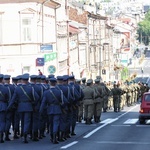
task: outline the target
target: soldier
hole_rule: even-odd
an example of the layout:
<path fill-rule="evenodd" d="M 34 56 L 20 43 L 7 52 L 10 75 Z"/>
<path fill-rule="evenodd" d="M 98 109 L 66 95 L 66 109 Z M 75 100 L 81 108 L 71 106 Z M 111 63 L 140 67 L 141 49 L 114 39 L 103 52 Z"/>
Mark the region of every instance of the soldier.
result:
<path fill-rule="evenodd" d="M 118 112 L 120 108 L 119 107 L 119 96 L 121 93 L 121 89 L 118 88 L 116 84 L 114 84 L 114 86 L 111 91 L 113 96 L 113 102 L 114 108 L 114 112 Z"/>
<path fill-rule="evenodd" d="M 102 91 L 99 85 L 100 83 L 100 79 L 95 79 L 95 85 L 93 86 L 95 90 L 95 94 L 94 105 L 94 121 L 97 123 L 101 121 L 100 119 L 101 117 L 102 108 L 103 104 Z"/>
<path fill-rule="evenodd" d="M 78 104 L 79 104 L 78 107 L 78 122 L 82 122 L 81 121 L 83 118 L 83 100 L 80 100 Z M 83 91 L 83 89 L 84 88 L 81 84 L 81 80 L 79 79 L 77 80 L 76 81 L 76 82 L 80 87 Z"/>
<path fill-rule="evenodd" d="M 78 115 L 78 110 L 79 102 L 83 99 L 84 95 L 82 90 L 79 85 L 75 83 L 75 79 L 74 75 L 70 76 L 69 77 L 68 84 L 69 84 L 71 91 L 70 91 L 72 94 L 74 100 L 72 104 L 72 111 L 73 109 L 72 114 L 72 119 L 71 130 L 71 134 L 72 136 L 76 135 L 74 131 L 75 131 L 76 124 Z"/>
<path fill-rule="evenodd" d="M 33 141 L 39 141 L 38 137 L 39 127 L 39 110 L 41 102 L 42 97 L 41 96 L 41 90 L 42 90 L 40 86 L 36 84 L 37 75 L 31 75 L 30 78 L 30 84 L 34 89 L 39 96 L 40 97 L 39 100 L 34 107 L 31 126 L 32 131 L 31 134 L 32 134 L 31 136 Z"/>
<path fill-rule="evenodd" d="M 44 109 L 42 113 L 40 116 L 40 130 L 39 139 L 43 139 L 41 138 L 46 137 L 45 134 L 46 127 L 48 131 L 49 130 L 49 126 L 48 121 L 47 111 L 45 107 L 45 111 Z M 46 82 L 46 76 L 44 75 L 38 77 L 40 77 L 41 94 L 41 98 L 43 95 L 44 91 L 45 91 L 49 89 L 49 86 Z"/>
<path fill-rule="evenodd" d="M 56 88 L 56 84 L 57 82 L 56 78 L 50 78 L 50 89 L 45 91 L 44 92 L 42 102 L 40 109 L 40 114 L 42 113 L 45 107 L 47 108 L 47 112 L 49 120 L 50 128 L 50 133 L 52 136 L 51 138 L 53 143 L 56 144 L 60 143 L 57 140 L 57 134 L 59 129 L 60 123 L 60 118 L 62 113 L 62 109 L 61 108 L 67 101 L 67 100 L 64 96 L 62 92 Z"/>
<path fill-rule="evenodd" d="M 12 109 L 8 111 L 7 110 L 6 118 L 6 122 L 5 135 L 5 139 L 6 141 L 10 141 L 9 135 L 9 131 L 12 124 L 13 126 L 14 124 L 13 123 L 15 113 L 15 109 L 14 108 Z M 8 102 L 8 104 L 11 99 L 14 92 L 14 88 L 15 89 L 13 85 L 11 84 L 10 83 L 10 75 L 4 75 L 3 80 L 4 85 L 7 89 L 9 94 Z M 14 126 L 13 127 L 13 131 L 14 130 Z"/>
<path fill-rule="evenodd" d="M 24 138 L 23 142 L 26 143 L 28 143 L 27 138 L 27 134 L 29 133 L 29 129 L 31 124 L 32 114 L 35 104 L 38 102 L 39 98 L 38 94 L 37 94 L 31 86 L 29 86 L 29 81 L 28 83 L 29 77 L 28 75 L 22 75 L 21 79 L 22 83 L 23 84 L 17 87 L 16 88 L 13 95 L 12 99 L 11 99 L 9 104 L 7 110 L 10 110 L 13 104 L 16 102 L 18 103 L 17 109 L 20 114 L 21 119 L 22 127 Z"/>
<path fill-rule="evenodd" d="M 84 118 L 86 122 L 86 124 L 90 124 L 93 122 L 91 121 L 94 113 L 93 109 L 94 111 L 94 105 L 95 93 L 93 87 L 92 89 L 93 84 L 93 80 L 92 79 L 88 79 L 87 84 L 87 86 L 83 89 L 84 97 L 83 101 L 84 109 Z"/>
<path fill-rule="evenodd" d="M 60 117 L 60 123 L 58 135 L 58 141 L 64 141 L 66 140 L 66 136 L 64 135 L 66 135 L 67 123 L 67 118 L 68 106 L 69 102 L 68 87 L 64 85 L 63 84 L 63 76 L 57 76 L 57 83 L 56 88 L 62 92 L 64 96 L 67 100 L 67 102 L 62 109 L 62 113 Z"/>
<path fill-rule="evenodd" d="M 4 143 L 4 135 L 6 123 L 6 115 L 8 100 L 9 96 L 8 91 L 6 87 L 4 87 L 3 82 L 3 74 L 0 74 L 0 143 Z"/>

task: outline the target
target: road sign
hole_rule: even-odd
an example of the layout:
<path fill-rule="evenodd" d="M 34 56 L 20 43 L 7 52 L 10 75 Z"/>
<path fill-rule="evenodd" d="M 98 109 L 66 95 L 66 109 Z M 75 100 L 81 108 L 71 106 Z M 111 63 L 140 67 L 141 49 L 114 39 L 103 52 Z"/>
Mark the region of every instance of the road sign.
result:
<path fill-rule="evenodd" d="M 36 66 L 44 66 L 44 61 L 45 63 L 44 58 L 37 58 L 36 61 Z"/>
<path fill-rule="evenodd" d="M 53 51 L 53 45 L 43 44 L 45 45 L 41 45 L 40 48 L 41 51 Z"/>
<path fill-rule="evenodd" d="M 48 68 L 48 72 L 51 74 L 54 74 L 56 71 L 56 67 L 52 65 L 51 64 Z"/>

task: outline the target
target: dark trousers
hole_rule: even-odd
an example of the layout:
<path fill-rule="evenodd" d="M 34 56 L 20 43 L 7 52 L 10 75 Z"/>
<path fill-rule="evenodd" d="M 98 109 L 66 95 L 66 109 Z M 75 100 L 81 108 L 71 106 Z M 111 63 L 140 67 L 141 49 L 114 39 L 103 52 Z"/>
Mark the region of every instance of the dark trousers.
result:
<path fill-rule="evenodd" d="M 4 111 L 0 112 L 0 132 L 4 132 L 5 131 L 6 121 L 6 113 L 7 112 Z"/>
<path fill-rule="evenodd" d="M 28 134 L 30 128 L 31 122 L 31 120 L 32 112 L 20 112 L 21 124 L 23 134 Z"/>

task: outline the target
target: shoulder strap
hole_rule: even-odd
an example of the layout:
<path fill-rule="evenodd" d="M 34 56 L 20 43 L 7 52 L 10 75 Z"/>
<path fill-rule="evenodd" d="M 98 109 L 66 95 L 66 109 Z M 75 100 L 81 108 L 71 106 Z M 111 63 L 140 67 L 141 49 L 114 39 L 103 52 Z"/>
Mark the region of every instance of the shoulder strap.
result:
<path fill-rule="evenodd" d="M 53 90 L 49 90 L 53 97 L 59 102 L 59 101 L 55 95 L 52 91 Z M 64 103 L 63 98 L 63 94 L 62 90 L 60 90 L 61 94 L 62 105 Z"/>
<path fill-rule="evenodd" d="M 29 100 L 32 101 L 31 99 L 21 85 L 20 87 L 25 95 L 26 95 Z"/>
<path fill-rule="evenodd" d="M 0 94 L 3 98 L 5 96 L 3 94 L 0 90 Z"/>

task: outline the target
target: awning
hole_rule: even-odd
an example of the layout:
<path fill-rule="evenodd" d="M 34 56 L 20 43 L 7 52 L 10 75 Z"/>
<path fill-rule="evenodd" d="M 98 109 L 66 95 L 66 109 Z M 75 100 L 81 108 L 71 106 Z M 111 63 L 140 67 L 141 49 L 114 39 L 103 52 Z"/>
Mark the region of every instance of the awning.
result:
<path fill-rule="evenodd" d="M 60 3 L 57 2 L 57 0 L 0 0 L 0 4 L 15 3 L 30 3 L 28 2 L 32 3 L 35 2 L 36 3 L 40 3 L 44 5 L 45 6 L 52 8 L 56 8 L 60 7 Z"/>
<path fill-rule="evenodd" d="M 69 33 L 76 34 L 74 33 L 79 33 L 81 31 L 77 28 L 69 25 Z"/>

